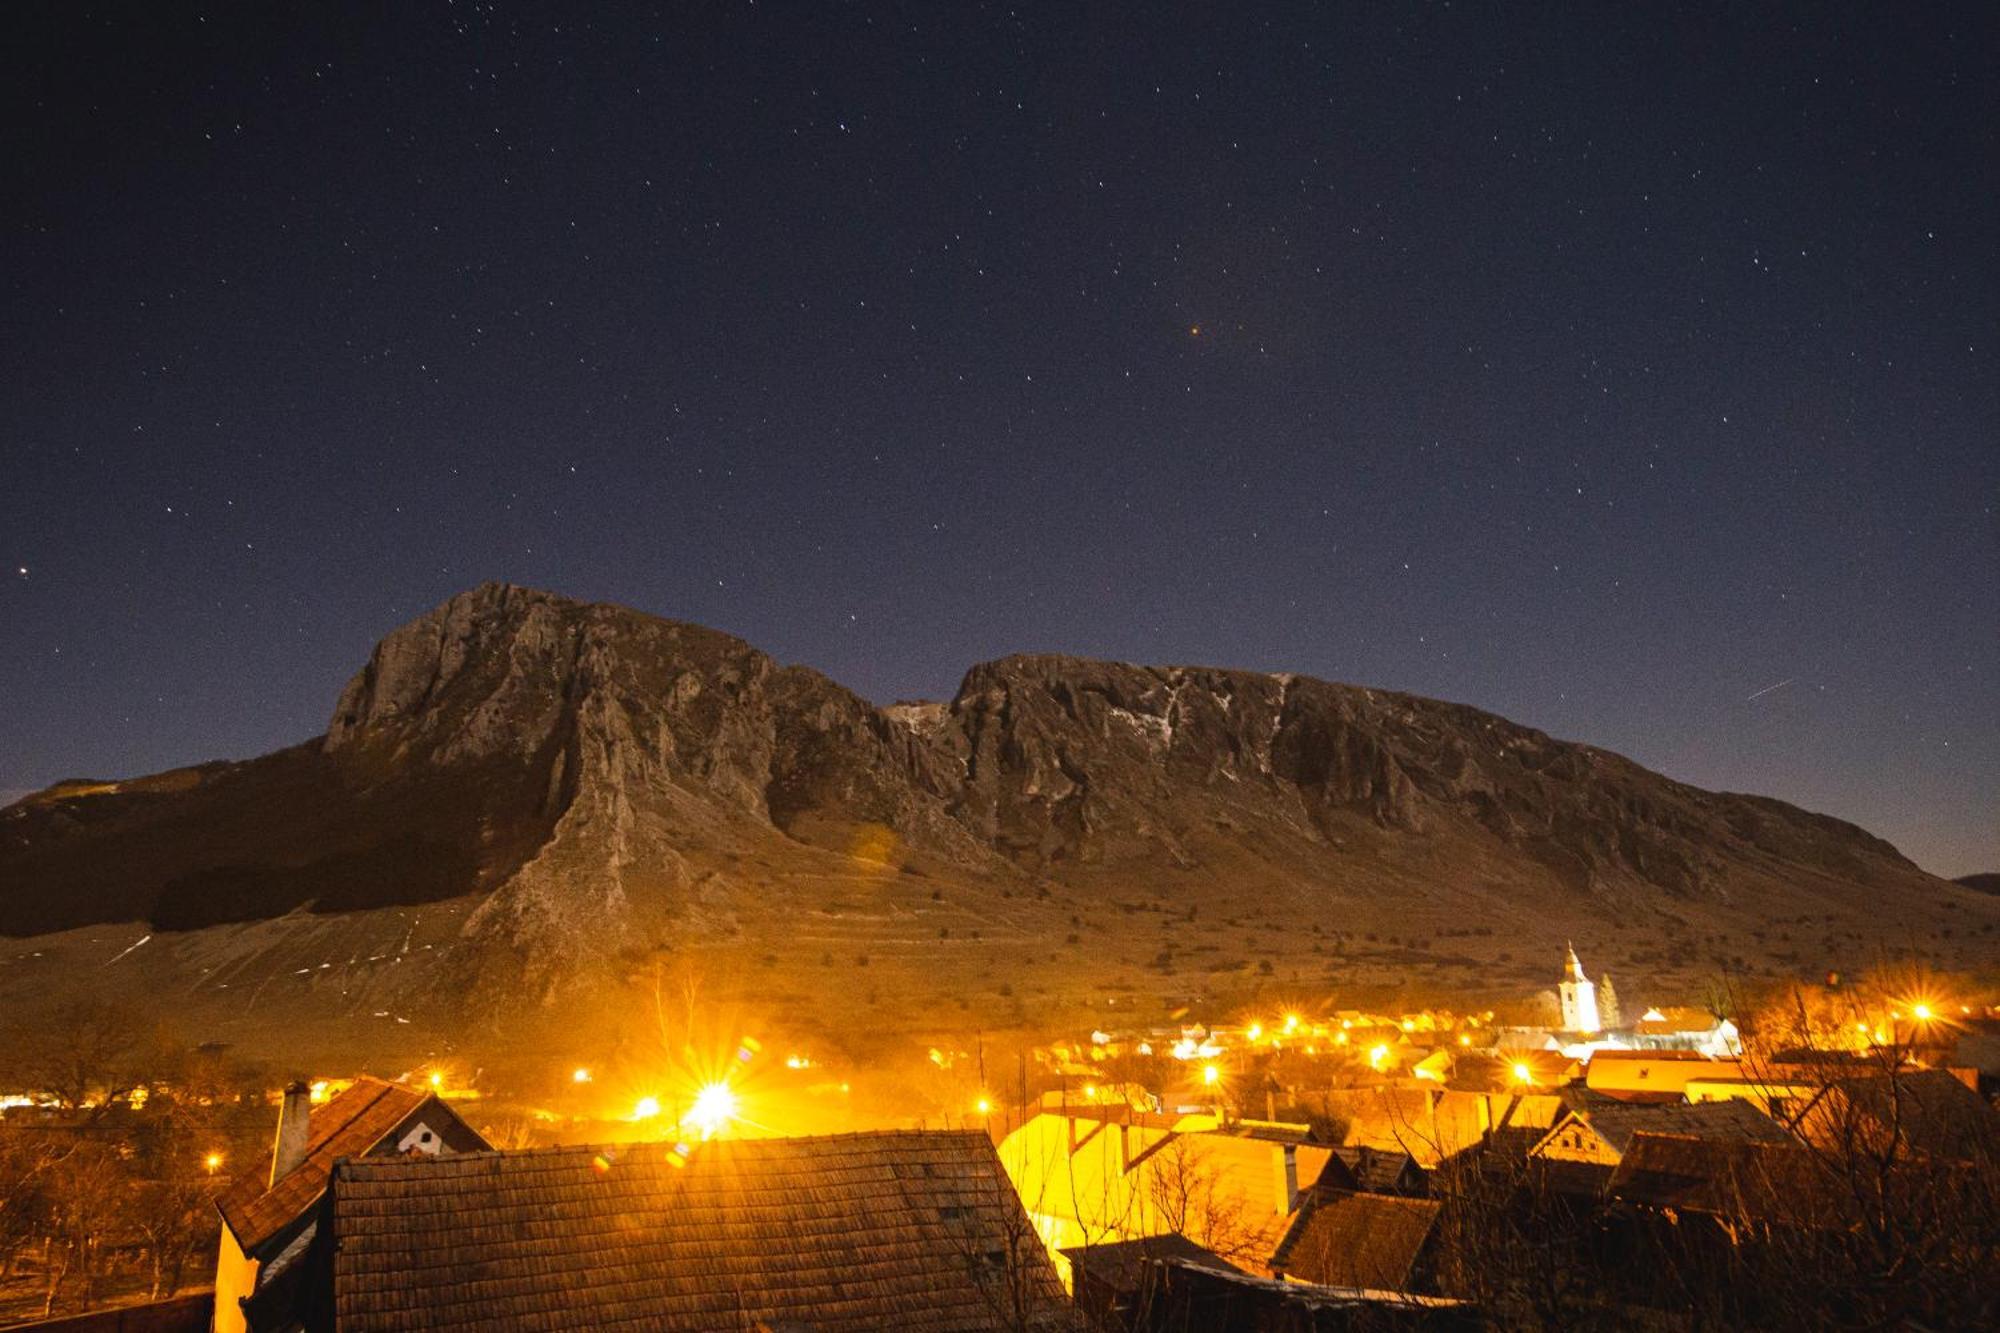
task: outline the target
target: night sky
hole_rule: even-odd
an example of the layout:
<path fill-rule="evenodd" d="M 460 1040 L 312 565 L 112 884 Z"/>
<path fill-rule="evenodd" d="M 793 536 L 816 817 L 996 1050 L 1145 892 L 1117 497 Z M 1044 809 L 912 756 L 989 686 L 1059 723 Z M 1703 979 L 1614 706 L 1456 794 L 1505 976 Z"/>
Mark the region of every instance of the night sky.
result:
<path fill-rule="evenodd" d="M 1862 822 L 1938 873 L 2000 870 L 2000 408 L 1994 16 L 1991 5 L 1009 5 L 174 5 L 9 5 L 0 266 L 0 790 L 254 754 L 313 735 L 377 637 L 460 589 L 501 578 L 721 627 L 877 699 L 948 696 L 971 662 L 1026 650 L 1295 671 L 1469 702 L 1708 786 L 1763 792 Z"/>

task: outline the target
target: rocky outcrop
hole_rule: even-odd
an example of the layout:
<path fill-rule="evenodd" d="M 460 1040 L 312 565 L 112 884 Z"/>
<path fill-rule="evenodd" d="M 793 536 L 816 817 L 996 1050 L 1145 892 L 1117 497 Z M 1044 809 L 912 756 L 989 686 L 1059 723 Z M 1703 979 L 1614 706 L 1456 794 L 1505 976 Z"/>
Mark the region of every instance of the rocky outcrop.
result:
<path fill-rule="evenodd" d="M 323 738 L 249 763 L 210 765 L 128 783 L 67 784 L 0 812 L 0 929 L 15 934 L 138 916 L 166 929 L 481 894 L 464 927 L 483 970 L 545 992 L 628 948 L 706 927 L 710 912 L 754 912 L 758 885 L 739 866 L 805 855 L 863 856 L 985 887 L 1121 874 L 1146 883 L 1254 862 L 1264 879 L 1330 895 L 1466 867 L 1557 912 L 1581 903 L 1721 900 L 1751 881 L 1922 892 L 1932 882 L 1889 847 L 1852 826 L 1761 798 L 1708 793 L 1465 706 L 1292 676 L 1023 655 L 972 667 L 952 700 L 876 707 L 813 670 L 785 666 L 723 632 L 518 587 L 487 584 L 388 634 L 340 696 Z"/>

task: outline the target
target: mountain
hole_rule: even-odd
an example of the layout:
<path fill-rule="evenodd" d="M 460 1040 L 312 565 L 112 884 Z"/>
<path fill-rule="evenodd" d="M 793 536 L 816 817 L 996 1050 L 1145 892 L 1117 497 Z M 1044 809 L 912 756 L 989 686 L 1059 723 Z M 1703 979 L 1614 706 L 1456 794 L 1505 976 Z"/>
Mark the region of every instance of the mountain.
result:
<path fill-rule="evenodd" d="M 972 667 L 952 700 L 877 707 L 812 669 L 785 665 L 723 632 L 517 587 L 486 584 L 391 632 L 341 694 L 323 736 L 251 761 L 204 764 L 128 781 L 65 781 L 0 811 L 0 933 L 122 943 L 143 930 L 153 952 L 134 956 L 198 994 L 330 971 L 347 1011 L 550 999 L 660 950 L 710 948 L 787 972 L 884 962 L 877 991 L 901 968 L 945 1002 L 1013 974 L 1037 994 L 1184 988 L 1398 968 L 1487 982 L 1565 936 L 1602 940 L 1605 960 L 1666 975 L 1719 959 L 1814 966 L 1896 936 L 1944 946 L 1994 929 L 1995 900 L 1929 876 L 1863 829 L 1762 797 L 1709 793 L 1466 706 L 1295 676 L 1020 655 Z M 426 965 L 401 970 L 422 933 Z"/>
<path fill-rule="evenodd" d="M 1956 878 L 1954 883 L 1984 893 L 2000 895 L 2000 872 L 1987 872 L 1967 875 Z"/>

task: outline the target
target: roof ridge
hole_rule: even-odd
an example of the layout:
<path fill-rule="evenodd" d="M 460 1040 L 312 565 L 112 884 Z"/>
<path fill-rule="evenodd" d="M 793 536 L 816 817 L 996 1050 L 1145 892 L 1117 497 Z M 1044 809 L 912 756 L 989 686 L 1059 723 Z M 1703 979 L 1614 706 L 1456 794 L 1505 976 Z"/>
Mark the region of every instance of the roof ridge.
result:
<path fill-rule="evenodd" d="M 754 1147 L 806 1145 L 814 1146 L 863 1141 L 930 1139 L 959 1143 L 990 1142 L 983 1130 L 893 1128 L 880 1130 L 845 1131 L 818 1135 L 785 1135 L 756 1138 L 719 1139 L 688 1144 L 672 1139 L 655 1139 L 543 1145 L 521 1148 L 476 1150 L 443 1154 L 437 1160 L 463 1163 L 481 1159 L 522 1160 L 532 1158 L 590 1157 L 637 1149 L 650 1149 L 664 1152 L 724 1144 L 739 1147 Z M 416 1165 L 432 1159 L 414 1160 L 400 1157 L 342 1158 L 342 1165 L 362 1165 L 369 1168 Z"/>

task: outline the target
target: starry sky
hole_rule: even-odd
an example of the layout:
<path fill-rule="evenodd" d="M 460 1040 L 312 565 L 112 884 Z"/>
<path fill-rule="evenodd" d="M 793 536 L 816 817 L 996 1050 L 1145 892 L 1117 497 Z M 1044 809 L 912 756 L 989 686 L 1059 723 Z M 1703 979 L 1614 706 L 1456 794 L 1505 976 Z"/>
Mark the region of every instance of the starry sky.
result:
<path fill-rule="evenodd" d="M 378 636 L 462 588 L 501 578 L 719 626 L 878 700 L 948 696 L 971 662 L 1024 650 L 1287 670 L 1465 701 L 1712 787 L 1763 792 L 1858 821 L 1945 875 L 2000 868 L 2000 374 L 1996 362 L 1994 19 L 1989 5 L 512 4 L 194 5 L 35 0 L 9 7 L 0 265 L 0 792 L 261 752 L 314 735 Z"/>

